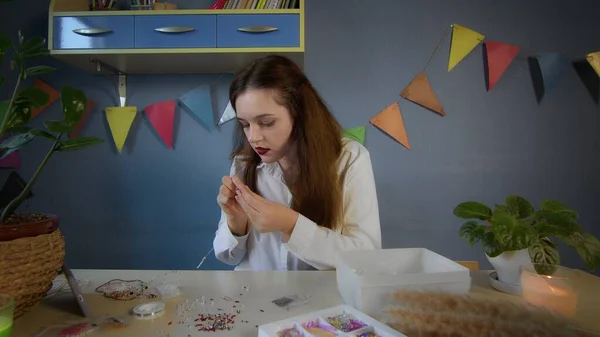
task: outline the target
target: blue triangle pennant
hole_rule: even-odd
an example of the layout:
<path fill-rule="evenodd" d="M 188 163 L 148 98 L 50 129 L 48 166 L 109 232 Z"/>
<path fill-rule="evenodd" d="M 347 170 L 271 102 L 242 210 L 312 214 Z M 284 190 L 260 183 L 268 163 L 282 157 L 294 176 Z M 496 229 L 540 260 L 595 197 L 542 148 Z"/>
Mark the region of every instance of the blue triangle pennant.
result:
<path fill-rule="evenodd" d="M 541 80 L 544 87 L 538 95 L 538 100 L 540 101 L 542 97 L 546 95 L 552 91 L 564 71 L 569 65 L 569 60 L 567 56 L 563 54 L 554 52 L 550 52 L 537 55 L 536 58 L 537 64 L 539 68 Z"/>
<path fill-rule="evenodd" d="M 214 130 L 215 127 L 214 122 L 214 116 L 210 91 L 210 87 L 207 85 L 202 85 L 186 93 L 180 97 L 179 102 L 182 107 L 194 115 L 199 121 L 202 124 L 210 131 Z"/>

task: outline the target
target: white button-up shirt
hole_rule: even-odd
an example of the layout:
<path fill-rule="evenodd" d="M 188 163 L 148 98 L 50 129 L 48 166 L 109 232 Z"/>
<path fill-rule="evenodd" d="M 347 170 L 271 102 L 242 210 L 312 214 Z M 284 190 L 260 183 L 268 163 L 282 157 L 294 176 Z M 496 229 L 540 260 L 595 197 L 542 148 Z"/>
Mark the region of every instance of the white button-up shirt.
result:
<path fill-rule="evenodd" d="M 381 233 L 377 198 L 374 177 L 369 153 L 363 145 L 353 140 L 345 139 L 341 157 L 349 160 L 339 160 L 339 173 L 350 163 L 343 185 L 343 223 L 336 231 L 322 227 L 300 214 L 288 242 L 282 244 L 280 232 L 261 233 L 251 228 L 245 236 L 234 236 L 228 226 L 226 216 L 222 211 L 213 245 L 216 258 L 225 263 L 235 266 L 235 270 L 318 270 L 335 269 L 336 254 L 341 251 L 360 249 L 381 249 Z M 283 172 L 278 163 L 261 163 L 257 168 L 257 189 L 264 199 L 290 206 L 293 197 L 283 179 Z M 241 162 L 234 159 L 229 175 L 244 171 L 240 168 Z"/>

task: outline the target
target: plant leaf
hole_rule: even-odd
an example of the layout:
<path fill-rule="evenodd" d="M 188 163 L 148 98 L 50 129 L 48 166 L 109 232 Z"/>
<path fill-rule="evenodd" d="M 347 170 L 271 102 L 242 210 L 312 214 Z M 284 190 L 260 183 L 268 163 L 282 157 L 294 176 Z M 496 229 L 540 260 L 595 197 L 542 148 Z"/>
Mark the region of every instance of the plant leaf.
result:
<path fill-rule="evenodd" d="M 0 123 L 3 121 L 6 115 L 10 104 L 10 100 L 3 100 L 5 101 L 0 101 Z"/>
<path fill-rule="evenodd" d="M 472 246 L 478 242 L 484 236 L 487 227 L 474 221 L 468 221 L 463 224 L 460 228 L 460 237 L 468 240 L 470 245 Z"/>
<path fill-rule="evenodd" d="M 515 195 L 510 195 L 506 197 L 505 203 L 510 212 L 510 214 L 515 216 L 519 219 L 523 219 L 528 217 L 534 214 L 535 210 L 533 206 L 529 201 L 522 197 Z"/>
<path fill-rule="evenodd" d="M 0 159 L 4 158 L 13 152 L 21 148 L 30 142 L 34 139 L 34 135 L 27 133 L 21 133 L 23 134 L 16 135 L 7 139 L 1 144 L 0 143 L 0 148 L 2 152 Z"/>
<path fill-rule="evenodd" d="M 72 131 L 72 127 L 66 124 L 62 121 L 50 120 L 46 120 L 45 119 L 44 124 L 48 130 L 49 131 L 55 133 L 69 133 Z"/>
<path fill-rule="evenodd" d="M 530 244 L 529 249 L 529 253 L 532 263 L 537 264 L 547 264 L 556 265 L 560 264 L 560 260 L 559 253 L 555 244 L 549 239 L 544 237 L 542 238 L 537 237 L 532 240 L 531 246 Z"/>
<path fill-rule="evenodd" d="M 45 47 L 46 41 L 44 38 L 38 37 L 31 37 L 24 42 L 21 47 L 21 52 L 20 50 L 21 56 L 25 59 L 30 59 L 35 57 L 42 56 L 48 54 L 47 48 Z"/>
<path fill-rule="evenodd" d="M 487 230 L 481 240 L 484 250 L 485 253 L 490 257 L 496 257 L 502 253 L 504 252 L 504 250 L 498 241 L 496 240 L 495 235 L 491 230 Z"/>
<path fill-rule="evenodd" d="M 58 147 L 56 151 L 73 151 L 78 150 L 97 145 L 104 142 L 104 140 L 100 138 L 94 137 L 80 137 L 82 138 L 71 139 L 63 141 Z"/>
<path fill-rule="evenodd" d="M 31 117 L 31 108 L 29 102 L 20 102 L 15 105 L 9 118 L 8 125 L 10 129 L 21 126 L 29 121 Z"/>
<path fill-rule="evenodd" d="M 577 219 L 579 215 L 578 214 L 578 213 L 571 209 L 571 208 L 560 202 L 555 200 L 544 200 L 541 204 L 541 210 L 556 211 L 560 211 L 565 213 L 572 217 L 573 219 Z"/>
<path fill-rule="evenodd" d="M 503 249 L 507 251 L 518 250 L 528 248 L 530 243 L 537 235 L 535 229 L 522 220 L 510 215 L 505 209 L 496 208 L 493 213 L 491 220 L 491 227 L 498 242 L 502 245 Z"/>
<path fill-rule="evenodd" d="M 9 36 L 5 33 L 1 31 L 0 32 L 0 54 L 4 54 L 11 46 L 12 44 Z"/>
<path fill-rule="evenodd" d="M 56 140 L 57 138 L 57 137 L 43 130 L 35 129 L 30 129 L 28 132 L 35 136 L 38 136 L 53 140 Z"/>
<path fill-rule="evenodd" d="M 22 90 L 19 94 L 17 100 L 18 104 L 26 103 L 24 101 L 26 99 L 30 106 L 37 107 L 43 106 L 48 103 L 50 98 L 48 93 L 40 89 L 33 87 L 27 87 Z"/>
<path fill-rule="evenodd" d="M 468 201 L 458 204 L 460 205 L 456 206 L 453 212 L 454 215 L 460 218 L 467 219 L 473 219 L 488 220 L 491 218 L 492 212 L 490 208 L 486 205 L 478 202 L 472 201 Z"/>
<path fill-rule="evenodd" d="M 534 227 L 540 236 L 567 236 L 577 232 L 583 232 L 582 228 L 569 213 L 563 211 L 541 210 L 536 213 L 534 218 L 535 220 Z"/>
<path fill-rule="evenodd" d="M 26 69 L 26 75 L 29 76 L 38 75 L 52 72 L 56 70 L 57 69 L 52 67 L 46 66 L 33 66 Z"/>
<path fill-rule="evenodd" d="M 77 124 L 83 115 L 85 111 L 88 102 L 87 98 L 83 92 L 77 89 L 68 86 L 64 86 L 61 91 L 61 99 L 63 111 L 63 119 L 66 124 L 70 126 L 73 126 Z"/>
<path fill-rule="evenodd" d="M 589 270 L 594 271 L 598 268 L 600 268 L 600 241 L 590 234 L 588 233 L 575 233 L 568 237 L 558 237 L 562 240 L 575 250 L 582 259 L 586 265 Z"/>

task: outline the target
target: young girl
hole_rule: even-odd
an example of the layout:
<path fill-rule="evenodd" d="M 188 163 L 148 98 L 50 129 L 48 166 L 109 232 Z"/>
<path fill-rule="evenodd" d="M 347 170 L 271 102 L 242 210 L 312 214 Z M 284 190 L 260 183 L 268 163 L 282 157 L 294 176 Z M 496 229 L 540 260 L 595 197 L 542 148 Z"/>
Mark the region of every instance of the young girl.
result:
<path fill-rule="evenodd" d="M 298 66 L 288 59 L 280 56 L 267 56 L 256 61 L 237 75 L 230 87 L 230 101 L 237 115 L 236 145 L 232 154 L 233 162 L 229 176 L 223 177 L 217 200 L 221 208 L 221 217 L 213 244 L 216 257 L 222 262 L 236 266 L 235 270 L 320 270 L 335 269 L 337 252 L 358 249 L 381 249 L 381 237 L 377 196 L 369 153 L 360 143 L 342 137 L 342 129 L 309 81 Z"/>

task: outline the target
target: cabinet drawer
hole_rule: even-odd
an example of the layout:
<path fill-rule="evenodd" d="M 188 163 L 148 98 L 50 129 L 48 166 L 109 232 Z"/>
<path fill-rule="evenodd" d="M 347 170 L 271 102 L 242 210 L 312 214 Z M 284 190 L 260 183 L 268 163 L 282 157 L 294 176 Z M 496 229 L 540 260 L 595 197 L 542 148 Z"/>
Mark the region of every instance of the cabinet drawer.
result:
<path fill-rule="evenodd" d="M 217 16 L 217 47 L 239 48 L 248 47 L 300 47 L 300 18 L 298 14 L 250 14 L 248 15 L 228 14 Z"/>
<path fill-rule="evenodd" d="M 54 17 L 53 45 L 54 49 L 112 49 L 133 48 L 134 44 L 134 20 L 133 16 L 81 16 L 79 17 Z"/>
<path fill-rule="evenodd" d="M 151 15 L 147 16 L 135 16 L 135 48 L 212 48 L 216 47 L 216 15 Z"/>

